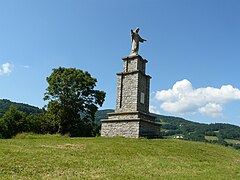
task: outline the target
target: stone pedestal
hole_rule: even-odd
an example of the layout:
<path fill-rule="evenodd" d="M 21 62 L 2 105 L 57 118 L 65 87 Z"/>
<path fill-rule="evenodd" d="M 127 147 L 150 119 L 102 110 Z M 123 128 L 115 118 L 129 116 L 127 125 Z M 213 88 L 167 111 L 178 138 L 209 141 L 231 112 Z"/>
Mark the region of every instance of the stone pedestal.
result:
<path fill-rule="evenodd" d="M 155 122 L 155 118 L 149 114 L 149 101 L 150 81 L 151 77 L 145 74 L 146 65 L 147 61 L 138 55 L 133 56 L 122 58 L 123 62 L 123 72 L 117 73 L 118 79 L 117 93 L 116 112 L 108 114 L 108 119 L 101 120 L 102 125 L 101 130 L 101 136 L 106 137 L 120 136 L 127 137 L 136 138 L 144 136 L 147 137 L 158 137 L 160 134 L 160 127 L 161 125 Z"/>

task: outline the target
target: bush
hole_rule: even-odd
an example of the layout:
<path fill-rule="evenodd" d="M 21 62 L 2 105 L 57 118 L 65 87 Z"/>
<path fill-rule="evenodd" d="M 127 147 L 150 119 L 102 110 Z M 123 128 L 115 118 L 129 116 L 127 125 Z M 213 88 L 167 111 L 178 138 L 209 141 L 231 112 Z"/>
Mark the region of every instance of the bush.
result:
<path fill-rule="evenodd" d="M 198 132 L 193 132 L 195 133 L 190 133 L 184 136 L 185 139 L 193 141 L 204 141 L 202 142 L 206 141 L 205 138 L 205 137 L 202 133 Z"/>
<path fill-rule="evenodd" d="M 30 125 L 27 121 L 26 114 L 22 112 L 17 110 L 15 107 L 11 106 L 9 109 L 3 116 L 0 120 L 0 137 L 3 138 L 10 138 L 14 136 L 18 133 L 23 132 L 29 132 L 30 130 Z"/>
<path fill-rule="evenodd" d="M 28 122 L 30 125 L 30 131 L 34 133 L 41 134 L 45 134 L 50 133 L 48 134 L 53 134 L 58 132 L 59 126 L 58 122 L 54 121 L 53 117 L 48 114 L 45 112 L 42 113 L 38 115 L 29 115 L 27 118 Z"/>

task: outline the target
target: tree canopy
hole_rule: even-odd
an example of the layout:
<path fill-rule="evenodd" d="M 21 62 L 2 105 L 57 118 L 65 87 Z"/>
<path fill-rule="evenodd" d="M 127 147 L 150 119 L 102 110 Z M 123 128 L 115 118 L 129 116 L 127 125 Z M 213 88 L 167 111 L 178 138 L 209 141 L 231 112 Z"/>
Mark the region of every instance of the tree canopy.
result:
<path fill-rule="evenodd" d="M 27 122 L 26 115 L 25 113 L 18 110 L 13 106 L 10 106 L 9 110 L 4 114 L 2 118 L 0 118 L 0 138 L 10 138 L 18 133 L 24 132 L 28 132 L 30 128 L 28 123 Z"/>
<path fill-rule="evenodd" d="M 48 101 L 47 110 L 52 119 L 59 122 L 59 133 L 64 134 L 68 133 L 72 136 L 89 136 L 93 135 L 93 125 L 95 116 L 98 106 L 102 106 L 105 98 L 105 92 L 98 90 L 94 89 L 96 85 L 97 80 L 94 78 L 87 72 L 74 68 L 66 68 L 60 67 L 53 70 L 52 74 L 46 79 L 49 85 L 47 89 L 45 94 L 44 99 Z"/>

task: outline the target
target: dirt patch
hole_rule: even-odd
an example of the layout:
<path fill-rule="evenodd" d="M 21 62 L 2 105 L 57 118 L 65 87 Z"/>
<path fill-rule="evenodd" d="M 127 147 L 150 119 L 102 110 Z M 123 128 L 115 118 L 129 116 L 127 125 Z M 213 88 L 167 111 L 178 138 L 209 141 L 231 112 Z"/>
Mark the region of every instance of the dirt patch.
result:
<path fill-rule="evenodd" d="M 71 150 L 77 149 L 75 150 L 84 149 L 85 149 L 86 145 L 80 144 L 63 144 L 59 145 L 43 145 L 40 147 L 55 149 Z"/>

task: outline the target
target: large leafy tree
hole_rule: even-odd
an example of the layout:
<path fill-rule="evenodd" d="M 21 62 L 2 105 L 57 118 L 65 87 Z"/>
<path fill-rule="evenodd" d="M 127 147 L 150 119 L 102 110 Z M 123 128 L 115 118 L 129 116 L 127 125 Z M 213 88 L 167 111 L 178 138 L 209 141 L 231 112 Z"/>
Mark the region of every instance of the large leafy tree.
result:
<path fill-rule="evenodd" d="M 94 78 L 87 72 L 74 68 L 66 68 L 60 67 L 53 70 L 52 74 L 46 79 L 49 85 L 47 89 L 45 94 L 44 99 L 49 101 L 47 107 L 48 112 L 48 116 L 51 116 L 52 120 L 59 122 L 59 133 L 64 134 L 68 133 L 72 136 L 89 136 L 93 135 L 93 129 L 95 114 L 98 108 L 98 106 L 102 106 L 105 98 L 105 92 L 94 89 L 96 85 L 97 80 Z"/>

